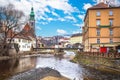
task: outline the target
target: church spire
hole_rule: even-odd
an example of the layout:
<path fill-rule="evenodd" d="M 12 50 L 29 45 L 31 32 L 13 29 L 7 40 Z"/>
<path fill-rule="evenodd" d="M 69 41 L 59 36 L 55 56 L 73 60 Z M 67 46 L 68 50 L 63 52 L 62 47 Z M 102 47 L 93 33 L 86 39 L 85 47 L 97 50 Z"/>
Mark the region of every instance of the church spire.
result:
<path fill-rule="evenodd" d="M 35 36 L 35 16 L 33 7 L 31 7 L 30 17 L 29 22 L 30 25 L 32 30 L 33 36 Z"/>
<path fill-rule="evenodd" d="M 33 7 L 32 6 L 30 16 L 30 20 L 35 20 L 35 16 Z"/>

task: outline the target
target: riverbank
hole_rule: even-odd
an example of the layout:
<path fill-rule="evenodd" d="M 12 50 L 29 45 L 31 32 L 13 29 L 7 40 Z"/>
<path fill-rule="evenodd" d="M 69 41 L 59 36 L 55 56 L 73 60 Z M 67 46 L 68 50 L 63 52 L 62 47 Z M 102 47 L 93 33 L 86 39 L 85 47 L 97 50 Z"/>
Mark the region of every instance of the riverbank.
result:
<path fill-rule="evenodd" d="M 48 76 L 42 79 L 39 80 L 71 80 L 64 77 L 58 77 Z"/>
<path fill-rule="evenodd" d="M 30 70 L 23 73 L 20 73 L 16 75 L 11 77 L 8 79 L 5 80 L 22 80 L 20 79 L 27 80 L 71 80 L 69 79 L 64 77 L 56 70 L 46 67 L 47 68 L 39 68 Z"/>
<path fill-rule="evenodd" d="M 29 51 L 25 51 L 27 52 L 21 52 L 17 54 L 8 56 L 0 56 L 0 60 L 4 60 L 16 58 L 22 58 L 27 57 L 40 56 L 42 54 L 51 54 L 53 53 L 41 52 Z"/>
<path fill-rule="evenodd" d="M 31 57 L 40 56 L 42 54 L 51 54 L 57 56 L 65 54 L 64 52 L 55 52 L 47 50 L 43 50 L 41 51 L 30 51 L 20 52 L 13 55 L 7 56 L 0 56 L 0 60 L 5 60 L 9 59 L 18 58 Z"/>
<path fill-rule="evenodd" d="M 77 62 L 75 63 L 81 64 L 85 66 L 93 68 L 97 70 L 104 71 L 102 72 L 107 72 L 116 74 L 120 74 L 120 59 L 112 59 L 108 58 L 100 57 L 91 56 L 78 53 L 72 61 L 73 62 Z"/>

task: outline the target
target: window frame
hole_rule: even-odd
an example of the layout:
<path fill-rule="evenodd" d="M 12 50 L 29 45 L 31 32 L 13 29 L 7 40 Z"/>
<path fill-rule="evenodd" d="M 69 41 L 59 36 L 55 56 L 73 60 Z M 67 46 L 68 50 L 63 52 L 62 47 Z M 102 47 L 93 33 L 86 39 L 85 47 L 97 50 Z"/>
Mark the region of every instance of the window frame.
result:
<path fill-rule="evenodd" d="M 100 26 L 101 22 L 101 20 L 100 19 L 96 19 L 96 25 L 99 26 Z"/>
<path fill-rule="evenodd" d="M 113 34 L 113 29 L 110 28 L 109 31 L 111 33 L 109 33 L 111 37 Z"/>
<path fill-rule="evenodd" d="M 96 29 L 97 36 L 100 36 L 100 29 Z"/>
<path fill-rule="evenodd" d="M 100 38 L 97 38 L 97 43 L 100 44 Z"/>
<path fill-rule="evenodd" d="M 110 43 L 113 43 L 113 39 L 111 37 L 110 39 Z"/>
<path fill-rule="evenodd" d="M 101 15 L 100 11 L 97 11 L 96 14 L 97 17 L 101 16 Z"/>
<path fill-rule="evenodd" d="M 113 19 L 109 19 L 109 25 L 112 26 L 113 26 Z"/>
<path fill-rule="evenodd" d="M 109 16 L 113 16 L 113 11 L 111 9 L 109 12 Z"/>

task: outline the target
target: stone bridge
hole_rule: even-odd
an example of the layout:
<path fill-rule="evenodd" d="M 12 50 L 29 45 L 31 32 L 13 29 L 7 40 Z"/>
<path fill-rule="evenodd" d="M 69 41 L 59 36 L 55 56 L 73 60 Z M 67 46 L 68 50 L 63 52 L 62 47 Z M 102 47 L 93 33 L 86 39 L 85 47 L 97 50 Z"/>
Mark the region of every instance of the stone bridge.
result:
<path fill-rule="evenodd" d="M 33 51 L 37 51 L 44 50 L 54 50 L 56 52 L 61 52 L 65 50 L 80 50 L 80 48 L 33 48 Z"/>

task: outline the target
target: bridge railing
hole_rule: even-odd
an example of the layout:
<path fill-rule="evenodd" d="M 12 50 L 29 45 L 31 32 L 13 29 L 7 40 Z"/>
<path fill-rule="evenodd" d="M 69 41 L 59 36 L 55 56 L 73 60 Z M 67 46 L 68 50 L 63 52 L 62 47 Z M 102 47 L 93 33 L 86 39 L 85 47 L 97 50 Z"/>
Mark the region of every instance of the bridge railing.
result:
<path fill-rule="evenodd" d="M 112 52 L 107 53 L 103 53 L 95 52 L 77 52 L 80 54 L 88 56 L 92 56 L 99 57 L 112 58 L 120 58 L 120 53 L 115 53 L 117 52 L 111 53 Z"/>
<path fill-rule="evenodd" d="M 48 49 L 53 50 L 59 49 L 64 50 L 78 50 L 80 48 L 33 48 L 33 51 L 46 50 Z"/>

